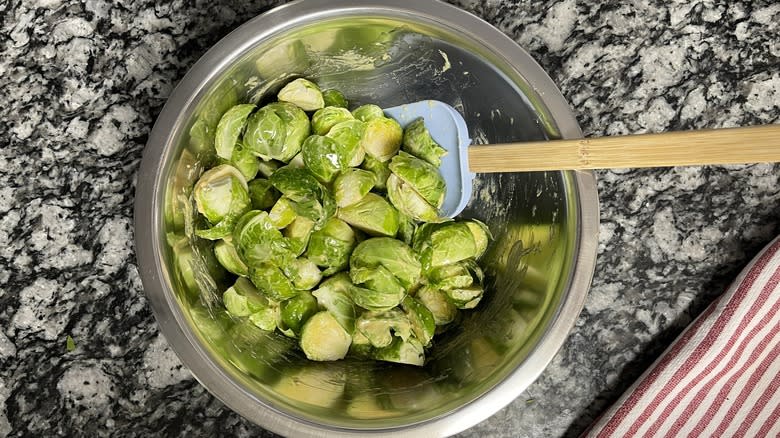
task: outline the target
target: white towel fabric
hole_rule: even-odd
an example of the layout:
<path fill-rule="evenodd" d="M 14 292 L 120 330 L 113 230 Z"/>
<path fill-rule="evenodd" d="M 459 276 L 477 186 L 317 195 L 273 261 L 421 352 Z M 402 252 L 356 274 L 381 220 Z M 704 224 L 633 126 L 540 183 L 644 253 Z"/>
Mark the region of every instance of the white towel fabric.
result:
<path fill-rule="evenodd" d="M 780 437 L 780 236 L 767 246 L 740 274 L 725 293 L 709 306 L 615 404 L 600 417 L 584 435 L 590 437 Z"/>

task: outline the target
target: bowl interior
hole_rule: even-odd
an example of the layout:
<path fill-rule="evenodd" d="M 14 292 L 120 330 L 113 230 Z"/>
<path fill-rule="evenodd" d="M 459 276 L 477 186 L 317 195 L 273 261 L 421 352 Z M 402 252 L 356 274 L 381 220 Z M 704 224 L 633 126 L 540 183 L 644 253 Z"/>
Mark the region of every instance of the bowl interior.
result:
<path fill-rule="evenodd" d="M 238 102 L 263 102 L 292 77 L 306 76 L 326 88 L 341 89 L 353 105 L 372 102 L 384 107 L 425 99 L 437 99 L 453 105 L 466 119 L 474 143 L 545 139 L 558 136 L 557 129 L 532 87 L 502 57 L 457 29 L 449 28 L 426 17 L 354 15 L 304 21 L 249 46 L 217 68 L 218 72 L 183 109 L 168 147 L 170 156 L 163 168 L 163 214 L 160 219 L 163 264 L 181 324 L 227 378 L 268 408 L 299 420 L 337 428 L 388 428 L 406 426 L 440 417 L 477 399 L 504 379 L 526 361 L 556 313 L 569 285 L 577 242 L 576 191 L 571 173 L 486 174 L 477 176 L 471 201 L 462 215 L 487 222 L 496 237 L 483 260 L 487 278 L 485 297 L 476 310 L 462 312 L 462 321 L 454 328 L 436 336 L 424 368 L 356 360 L 321 363 L 308 362 L 289 338 L 264 332 L 227 316 L 218 298 L 233 279 L 217 268 L 210 243 L 190 236 L 194 208 L 190 197 L 191 187 L 211 155 L 215 125 L 224 111 Z"/>

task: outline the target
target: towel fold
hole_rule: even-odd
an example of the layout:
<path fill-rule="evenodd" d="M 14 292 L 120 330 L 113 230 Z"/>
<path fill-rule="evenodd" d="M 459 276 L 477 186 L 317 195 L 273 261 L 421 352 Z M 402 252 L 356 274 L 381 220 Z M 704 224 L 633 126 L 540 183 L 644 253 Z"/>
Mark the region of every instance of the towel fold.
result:
<path fill-rule="evenodd" d="M 767 246 L 740 274 L 725 293 L 714 302 L 694 321 L 620 399 L 599 418 L 585 435 L 591 437 L 753 437 L 780 436 L 780 277 L 780 236 Z"/>

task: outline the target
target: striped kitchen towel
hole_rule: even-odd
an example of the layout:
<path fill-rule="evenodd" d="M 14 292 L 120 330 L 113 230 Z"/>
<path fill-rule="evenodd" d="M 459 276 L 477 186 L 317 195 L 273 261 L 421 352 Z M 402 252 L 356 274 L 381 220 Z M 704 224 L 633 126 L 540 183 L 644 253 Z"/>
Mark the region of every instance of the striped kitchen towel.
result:
<path fill-rule="evenodd" d="M 768 245 L 742 272 L 725 293 L 709 306 L 619 400 L 596 421 L 585 435 L 591 437 L 780 437 L 780 310 L 780 237 Z"/>

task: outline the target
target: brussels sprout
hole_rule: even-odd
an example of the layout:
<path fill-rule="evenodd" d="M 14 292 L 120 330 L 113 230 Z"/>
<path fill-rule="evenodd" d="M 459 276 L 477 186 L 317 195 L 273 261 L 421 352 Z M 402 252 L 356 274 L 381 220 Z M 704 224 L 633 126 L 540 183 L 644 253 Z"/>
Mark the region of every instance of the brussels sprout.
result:
<path fill-rule="evenodd" d="M 385 347 L 391 344 L 394 336 L 399 337 L 405 340 L 409 338 L 411 334 L 411 324 L 406 315 L 396 308 L 382 312 L 364 312 L 356 321 L 356 330 L 368 339 L 372 346 L 379 348 Z"/>
<path fill-rule="evenodd" d="M 283 301 L 291 298 L 295 296 L 299 293 L 293 286 L 291 282 L 276 265 L 269 263 L 263 263 L 250 270 L 250 280 L 260 291 L 268 297 L 276 301 Z"/>
<path fill-rule="evenodd" d="M 400 125 L 394 119 L 383 117 L 379 117 L 367 121 L 365 127 L 361 141 L 361 145 L 367 155 L 383 162 L 390 160 L 398 151 L 401 145 L 403 131 Z"/>
<path fill-rule="evenodd" d="M 467 259 L 454 264 L 441 266 L 433 268 L 428 272 L 427 276 L 429 284 L 440 290 L 446 290 L 469 287 L 473 284 L 481 284 L 483 277 L 483 272 L 473 259 Z"/>
<path fill-rule="evenodd" d="M 369 340 L 359 331 L 355 331 L 352 336 L 353 339 L 350 347 L 349 354 L 354 357 L 358 358 L 367 359 L 373 359 L 373 355 L 375 348 L 371 344 Z"/>
<path fill-rule="evenodd" d="M 319 199 L 323 190 L 320 184 L 311 172 L 305 169 L 286 166 L 279 169 L 272 174 L 269 180 L 274 187 L 285 196 L 291 200 L 298 202 L 304 202 Z"/>
<path fill-rule="evenodd" d="M 347 168 L 347 161 L 346 157 L 340 154 L 339 147 L 334 140 L 328 137 L 317 135 L 312 135 L 305 140 L 302 146 L 302 155 L 304 164 L 309 171 L 321 181 L 327 183 L 331 182 L 334 176 Z"/>
<path fill-rule="evenodd" d="M 196 234 L 201 237 L 212 240 L 220 239 L 229 235 L 240 216 L 250 208 L 250 202 L 247 183 L 242 174 L 232 166 L 226 165 L 220 165 L 205 172 L 196 183 L 193 193 L 198 211 L 205 216 L 214 227 L 206 230 L 197 230 Z"/>
<path fill-rule="evenodd" d="M 396 277 L 404 288 L 408 290 L 417 284 L 421 275 L 421 266 L 413 250 L 407 245 L 396 239 L 384 237 L 378 237 L 365 240 L 357 245 L 350 258 L 350 269 L 384 267 Z"/>
<path fill-rule="evenodd" d="M 483 294 L 483 288 L 479 285 L 473 285 L 468 287 L 449 289 L 444 291 L 450 301 L 459 309 L 470 309 L 475 307 L 481 299 Z"/>
<path fill-rule="evenodd" d="M 260 160 L 239 141 L 235 146 L 230 164 L 237 168 L 247 180 L 251 180 L 255 178 L 260 168 Z"/>
<path fill-rule="evenodd" d="M 312 82 L 302 78 L 299 78 L 289 83 L 280 90 L 277 96 L 278 100 L 291 103 L 306 111 L 313 111 L 324 107 L 324 101 L 322 93 L 319 87 Z"/>
<path fill-rule="evenodd" d="M 315 134 L 323 136 L 327 134 L 333 126 L 342 122 L 354 119 L 353 115 L 345 108 L 333 106 L 327 106 L 317 111 L 316 111 L 312 117 L 312 129 Z"/>
<path fill-rule="evenodd" d="M 329 131 L 326 136 L 331 138 L 336 142 L 339 147 L 340 155 L 346 158 L 347 163 L 349 167 L 356 167 L 360 165 L 364 159 L 365 153 L 361 146 L 360 142 L 365 128 L 365 124 L 358 120 L 348 120 L 334 125 Z"/>
<path fill-rule="evenodd" d="M 434 267 L 452 264 L 476 256 L 477 250 L 473 235 L 469 227 L 463 222 L 450 222 L 441 224 L 426 224 L 419 228 L 419 232 L 415 235 L 414 246 L 426 271 Z"/>
<path fill-rule="evenodd" d="M 437 209 L 431 205 L 409 185 L 392 173 L 387 180 L 387 194 L 389 199 L 392 204 L 399 212 L 416 220 L 427 222 L 439 222 L 445 219 L 439 217 Z"/>
<path fill-rule="evenodd" d="M 267 105 L 250 116 L 244 136 L 245 146 L 251 151 L 265 160 L 274 159 L 286 162 L 290 161 L 300 151 L 302 143 L 309 136 L 311 127 L 309 120 L 305 112 L 293 104 L 282 102 L 275 102 Z"/>
<path fill-rule="evenodd" d="M 348 102 L 344 95 L 340 91 L 333 89 L 329 89 L 322 92 L 325 107 L 335 107 L 348 108 Z"/>
<path fill-rule="evenodd" d="M 479 220 L 473 219 L 465 222 L 469 228 L 473 235 L 476 247 L 476 251 L 475 258 L 477 259 L 481 257 L 486 250 L 489 243 L 493 238 L 487 225 Z"/>
<path fill-rule="evenodd" d="M 291 201 L 285 197 L 280 197 L 269 212 L 269 219 L 274 226 L 279 229 L 285 228 L 287 226 L 295 219 L 296 213 Z"/>
<path fill-rule="evenodd" d="M 280 304 L 281 316 L 281 321 L 296 334 L 300 332 L 303 325 L 309 318 L 318 312 L 318 302 L 310 291 L 303 291 L 296 296 L 288 300 L 284 301 Z"/>
<path fill-rule="evenodd" d="M 251 322 L 261 329 L 271 331 L 275 329 L 279 311 L 278 306 L 259 293 L 249 280 L 240 276 L 235 284 L 226 290 L 223 295 L 223 301 L 228 312 L 232 315 L 238 317 L 249 317 Z"/>
<path fill-rule="evenodd" d="M 425 359 L 424 350 L 421 342 L 412 336 L 406 340 L 395 338 L 392 344 L 384 348 L 374 351 L 374 358 L 385 361 L 412 365 L 419 366 L 423 366 Z"/>
<path fill-rule="evenodd" d="M 402 180 L 409 185 L 430 204 L 437 209 L 442 205 L 445 196 L 446 186 L 444 179 L 437 169 L 427 162 L 406 153 L 402 152 L 392 158 L 389 168 L 392 172 Z"/>
<path fill-rule="evenodd" d="M 378 106 L 373 104 L 366 104 L 359 107 L 352 111 L 353 118 L 360 120 L 364 122 L 377 118 L 384 117 L 384 113 L 382 109 Z"/>
<path fill-rule="evenodd" d="M 398 234 L 397 238 L 408 245 L 412 245 L 414 234 L 417 228 L 416 222 L 410 217 L 406 215 L 401 213 L 399 216 L 399 227 Z"/>
<path fill-rule="evenodd" d="M 407 296 L 402 302 L 402 306 L 411 325 L 411 328 L 416 338 L 426 347 L 431 341 L 435 331 L 435 320 L 432 312 L 419 301 L 411 296 Z"/>
<path fill-rule="evenodd" d="M 283 232 L 284 237 L 288 240 L 288 245 L 293 255 L 297 257 L 305 252 L 311 235 L 315 225 L 315 222 L 308 218 L 303 216 L 296 216 L 295 220 L 284 229 Z"/>
<path fill-rule="evenodd" d="M 415 156 L 428 162 L 437 168 L 441 166 L 441 157 L 447 154 L 447 151 L 435 142 L 432 138 L 422 118 L 418 118 L 407 125 L 404 131 L 402 149 L 407 152 Z"/>
<path fill-rule="evenodd" d="M 232 107 L 221 117 L 216 128 L 215 143 L 216 155 L 226 160 L 233 159 L 234 149 L 251 113 L 256 107 L 252 104 L 240 104 Z"/>
<path fill-rule="evenodd" d="M 397 233 L 399 225 L 399 218 L 398 211 L 392 206 L 382 197 L 373 193 L 367 193 L 360 201 L 338 210 L 338 217 L 352 226 L 372 235 L 389 236 L 393 236 Z"/>
<path fill-rule="evenodd" d="M 350 168 L 337 176 L 333 184 L 333 188 L 335 200 L 338 207 L 343 208 L 353 204 L 361 200 L 373 188 L 376 181 L 375 175 L 370 171 L 354 168 Z"/>
<path fill-rule="evenodd" d="M 240 258 L 236 249 L 228 240 L 219 240 L 214 247 L 214 252 L 218 261 L 225 269 L 234 274 L 244 277 L 248 276 L 248 268 Z"/>
<path fill-rule="evenodd" d="M 289 243 L 274 226 L 267 213 L 263 211 L 252 210 L 241 217 L 237 223 L 233 233 L 233 242 L 241 258 L 251 269 L 269 261 L 282 265 L 293 258 Z"/>
<path fill-rule="evenodd" d="M 287 277 L 291 280 L 295 288 L 299 290 L 309 290 L 315 287 L 322 279 L 322 275 L 316 264 L 307 258 L 297 258 L 289 264 L 284 266 L 283 271 Z"/>
<path fill-rule="evenodd" d="M 257 178 L 248 183 L 249 196 L 252 204 L 252 208 L 256 210 L 266 210 L 272 207 L 280 197 L 279 192 L 274 189 L 271 183 L 267 179 Z"/>
<path fill-rule="evenodd" d="M 453 321 L 457 315 L 458 311 L 456 307 L 448 300 L 444 293 L 434 288 L 427 286 L 423 286 L 417 291 L 416 298 L 432 313 L 436 326 L 445 325 Z"/>
<path fill-rule="evenodd" d="M 382 162 L 366 154 L 364 161 L 361 166 L 364 169 L 372 172 L 375 176 L 375 188 L 381 190 L 385 190 L 387 186 L 386 183 L 388 178 L 391 174 L 389 167 L 389 162 Z"/>
<path fill-rule="evenodd" d="M 349 261 L 349 257 L 356 244 L 356 237 L 354 232 L 348 224 L 337 218 L 330 218 L 321 229 L 313 232 L 310 239 L 306 254 L 307 257 L 319 266 L 325 268 L 324 275 L 329 275 L 344 269 L 348 266 Z"/>
<path fill-rule="evenodd" d="M 328 310 L 348 333 L 354 333 L 355 327 L 355 306 L 348 293 L 352 285 L 347 274 L 341 273 L 325 280 L 313 294 L 316 298 L 319 305 Z"/>
<path fill-rule="evenodd" d="M 320 361 L 329 361 L 343 359 L 348 352 L 352 339 L 350 335 L 329 311 L 322 311 L 312 316 L 304 325 L 301 332 L 300 345 L 307 358 L 311 360 Z"/>

